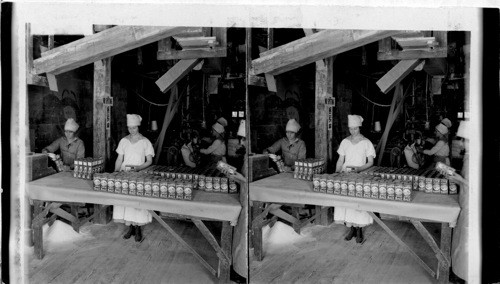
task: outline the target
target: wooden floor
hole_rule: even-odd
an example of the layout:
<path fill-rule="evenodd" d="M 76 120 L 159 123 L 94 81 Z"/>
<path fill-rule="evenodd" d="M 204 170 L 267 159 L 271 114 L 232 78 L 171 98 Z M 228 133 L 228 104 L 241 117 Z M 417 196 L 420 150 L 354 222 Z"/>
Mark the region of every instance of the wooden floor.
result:
<path fill-rule="evenodd" d="M 90 233 L 91 237 L 77 242 L 70 246 L 46 249 L 44 258 L 40 260 L 34 258 L 30 247 L 29 266 L 29 283 L 163 283 L 217 283 L 217 278 L 211 275 L 192 254 L 185 249 L 162 228 L 157 221 L 153 219 L 153 223 L 144 227 L 145 240 L 139 244 L 132 239 L 126 240 L 122 239 L 125 229 L 124 225 L 111 222 L 107 225 L 98 225 L 90 224 L 81 229 Z M 212 265 L 216 267 L 217 259 L 211 247 L 191 222 L 179 220 L 167 220 L 165 221 L 191 245 Z M 205 222 L 210 229 L 217 230 L 217 223 Z"/>
<path fill-rule="evenodd" d="M 251 283 L 437 283 L 426 271 L 376 223 L 364 229 L 366 241 L 358 245 L 354 239 L 348 242 L 343 239 L 347 232 L 347 228 L 341 225 L 333 224 L 329 226 L 314 226 L 309 228 L 317 241 L 302 243 L 288 251 L 277 253 L 273 255 L 265 254 L 262 262 L 251 260 Z M 386 221 L 386 224 L 412 248 L 432 268 L 436 268 L 437 264 L 432 251 L 415 229 L 410 222 Z M 435 237 L 439 236 L 440 226 L 434 224 L 424 224 Z M 251 258 L 254 252 L 250 252 Z"/>

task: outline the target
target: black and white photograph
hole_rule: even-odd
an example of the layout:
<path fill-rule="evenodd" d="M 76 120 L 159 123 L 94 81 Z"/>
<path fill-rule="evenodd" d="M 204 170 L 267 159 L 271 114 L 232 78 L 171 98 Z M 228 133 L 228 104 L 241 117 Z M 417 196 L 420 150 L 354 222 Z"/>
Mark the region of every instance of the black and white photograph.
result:
<path fill-rule="evenodd" d="M 1 278 L 1 283 L 460 283 L 500 283 L 496 260 L 500 252 L 498 195 L 500 162 L 499 113 L 500 20 L 498 7 L 487 1 L 466 5 L 460 1 L 404 1 L 400 3 L 365 1 L 228 1 L 220 0 L 141 2 L 133 1 L 11 1 L 0 5 L 1 73 Z"/>

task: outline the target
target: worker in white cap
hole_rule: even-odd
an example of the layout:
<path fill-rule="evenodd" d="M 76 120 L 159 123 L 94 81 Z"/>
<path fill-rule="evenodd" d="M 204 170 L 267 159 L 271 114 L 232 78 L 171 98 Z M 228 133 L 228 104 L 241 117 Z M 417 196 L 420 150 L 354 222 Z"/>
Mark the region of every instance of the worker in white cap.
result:
<path fill-rule="evenodd" d="M 205 149 L 200 149 L 200 153 L 204 154 L 208 156 L 208 164 L 217 164 L 218 161 L 222 161 L 226 162 L 226 144 L 224 138 L 225 131 L 225 127 L 221 123 L 217 121 L 212 126 L 212 135 L 215 139 L 209 147 Z"/>
<path fill-rule="evenodd" d="M 462 170 L 460 171 L 461 175 L 456 172 L 451 176 L 448 177 L 449 180 L 454 182 L 459 185 L 459 203 L 461 210 L 455 227 L 453 232 L 452 243 L 452 249 L 451 253 L 452 259 L 452 271 L 459 277 L 469 283 L 468 274 L 468 238 L 469 224 L 468 220 L 469 208 L 469 184 L 468 180 L 469 158 L 469 144 L 470 134 L 469 121 L 461 121 L 457 132 L 456 136 L 463 138 L 463 143 L 465 151 Z"/>
<path fill-rule="evenodd" d="M 297 134 L 301 128 L 298 122 L 294 119 L 290 119 L 287 123 L 286 128 L 286 137 L 282 138 L 277 141 L 271 146 L 264 150 L 264 155 L 269 153 L 274 154 L 280 151 L 282 155 L 285 166 L 286 171 L 294 170 L 293 169 L 296 160 L 305 159 L 307 151 L 305 143 L 302 139 L 298 138 Z"/>
<path fill-rule="evenodd" d="M 152 164 L 152 159 L 154 156 L 154 149 L 151 142 L 139 132 L 139 126 L 141 125 L 142 117 L 136 114 L 127 114 L 127 126 L 130 134 L 121 139 L 116 150 L 118 156 L 115 163 L 115 172 L 122 171 L 138 171 L 146 168 Z M 152 222 L 152 216 L 147 210 L 120 206 L 114 206 L 113 211 L 113 218 L 114 222 L 123 223 L 130 228 L 122 238 L 127 239 L 134 235 L 136 242 L 142 242 L 144 238 L 142 231 L 142 226 Z"/>
<path fill-rule="evenodd" d="M 449 130 L 452 126 L 452 122 L 447 118 L 443 118 L 445 119 L 442 119 L 440 123 L 447 127 Z"/>
<path fill-rule="evenodd" d="M 60 155 L 66 170 L 74 169 L 74 160 L 86 157 L 85 156 L 85 148 L 84 143 L 76 134 L 79 128 L 79 126 L 73 118 L 69 118 L 66 122 L 64 128 L 64 132 L 65 136 L 59 138 L 49 145 L 42 150 L 42 153 L 54 153 L 60 149 Z"/>
<path fill-rule="evenodd" d="M 336 166 L 336 172 L 359 172 L 372 166 L 376 155 L 374 147 L 370 140 L 363 136 L 360 132 L 360 128 L 364 119 L 358 115 L 348 115 L 348 123 L 349 131 L 351 135 L 342 140 L 337 151 L 339 157 Z M 365 211 L 358 210 L 342 207 L 335 207 L 334 212 L 334 219 L 336 223 L 345 224 L 350 230 L 344 239 L 348 241 L 355 237 L 357 243 L 362 243 L 364 239 L 362 228 L 373 223 L 372 217 Z"/>
<path fill-rule="evenodd" d="M 449 158 L 450 150 L 448 142 L 448 133 L 449 131 L 445 124 L 439 123 L 435 128 L 435 134 L 437 142 L 432 149 L 422 151 L 425 155 L 434 156 L 434 162 L 441 162 L 447 165 L 450 165 L 450 160 Z"/>

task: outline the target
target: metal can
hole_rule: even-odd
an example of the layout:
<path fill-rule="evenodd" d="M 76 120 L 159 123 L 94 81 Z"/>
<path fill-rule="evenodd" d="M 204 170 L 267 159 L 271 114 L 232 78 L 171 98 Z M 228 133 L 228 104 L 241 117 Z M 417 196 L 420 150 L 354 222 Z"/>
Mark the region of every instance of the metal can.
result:
<path fill-rule="evenodd" d="M 100 174 L 96 174 L 95 176 L 94 174 L 93 181 L 93 190 L 95 191 L 99 191 L 101 186 L 100 184 L 101 184 L 100 178 Z"/>
<path fill-rule="evenodd" d="M 184 199 L 184 187 L 182 181 L 180 181 L 180 180 L 176 182 L 176 199 Z"/>
<path fill-rule="evenodd" d="M 364 179 L 360 178 L 356 180 L 355 187 L 355 191 L 353 196 L 362 197 L 363 193 L 363 180 Z M 349 195 L 351 195 L 350 193 Z"/>
<path fill-rule="evenodd" d="M 381 199 L 387 199 L 387 181 L 384 179 L 383 179 L 379 181 L 379 194 L 378 198 Z"/>
<path fill-rule="evenodd" d="M 140 191 L 144 192 L 144 185 L 145 181 L 143 177 L 138 177 L 136 181 L 136 192 L 142 192 Z"/>
<path fill-rule="evenodd" d="M 213 191 L 213 178 L 211 176 L 207 176 L 206 178 L 205 176 L 205 190 L 211 192 L 209 191 Z"/>
<path fill-rule="evenodd" d="M 334 192 L 332 193 L 336 194 L 340 194 L 341 188 L 341 183 L 340 176 L 338 175 L 336 176 L 335 176 L 333 181 L 334 185 Z"/>
<path fill-rule="evenodd" d="M 220 192 L 220 177 L 213 177 L 213 191 L 216 192 Z"/>
<path fill-rule="evenodd" d="M 171 199 L 175 199 L 176 197 L 176 185 L 174 180 L 170 179 L 167 184 L 168 188 L 168 193 L 167 198 Z"/>
<path fill-rule="evenodd" d="M 402 182 L 400 181 L 396 181 L 395 184 L 395 200 L 402 201 L 403 197 L 403 189 Z"/>
<path fill-rule="evenodd" d="M 329 194 L 333 194 L 334 190 L 334 180 L 333 175 L 326 175 L 327 183 L 327 193 Z"/>
<path fill-rule="evenodd" d="M 166 179 L 162 179 L 160 182 L 160 197 L 163 198 L 167 198 L 168 194 L 168 183 Z"/>
<path fill-rule="evenodd" d="M 152 187 L 153 182 L 152 178 L 154 177 L 146 177 L 144 183 L 144 189 L 142 193 L 143 196 L 151 196 L 152 194 Z M 138 190 L 137 195 L 140 195 L 140 193 Z"/>
<path fill-rule="evenodd" d="M 184 200 L 192 200 L 192 183 L 191 181 L 187 181 L 184 185 Z"/>
<path fill-rule="evenodd" d="M 198 189 L 201 190 L 205 190 L 205 176 L 203 175 L 199 175 L 198 184 Z"/>
<path fill-rule="evenodd" d="M 450 181 L 449 184 L 449 194 L 457 194 L 458 190 L 457 185 L 456 183 Z"/>
<path fill-rule="evenodd" d="M 160 180 L 157 178 L 155 178 L 152 182 L 152 197 L 159 197 L 160 195 Z"/>
<path fill-rule="evenodd" d="M 395 187 L 394 180 L 388 180 L 387 185 L 387 200 L 394 200 L 395 198 Z"/>
<path fill-rule="evenodd" d="M 237 193 L 238 191 L 236 183 L 233 179 L 229 179 L 229 193 Z"/>
<path fill-rule="evenodd" d="M 120 173 L 117 173 L 115 176 L 115 193 L 121 193 L 122 189 L 122 177 Z"/>
<path fill-rule="evenodd" d="M 107 191 L 107 178 L 108 174 L 107 173 L 103 173 L 105 174 L 101 175 L 101 181 L 100 179 L 101 188 L 100 186 L 101 191 Z"/>
<path fill-rule="evenodd" d="M 313 178 L 313 191 L 315 192 L 319 192 L 320 190 L 320 176 L 318 175 L 314 175 Z"/>
<path fill-rule="evenodd" d="M 371 198 L 376 199 L 380 198 L 379 197 L 379 185 L 378 178 L 377 178 L 373 180 L 372 179 L 371 186 Z"/>
<path fill-rule="evenodd" d="M 128 194 L 129 190 L 129 186 L 128 179 L 126 176 L 123 176 L 121 180 L 121 184 L 122 185 L 121 187 L 122 189 L 121 193 L 124 194 Z"/>
<path fill-rule="evenodd" d="M 363 185 L 363 196 L 361 197 L 367 198 L 371 198 L 371 179 L 365 179 Z"/>
<path fill-rule="evenodd" d="M 445 179 L 441 179 L 440 186 L 441 195 L 442 194 L 448 194 L 448 181 Z"/>
<path fill-rule="evenodd" d="M 326 193 L 327 191 L 327 180 L 326 176 L 322 175 L 320 178 L 320 192 L 322 193 Z"/>
<path fill-rule="evenodd" d="M 136 187 L 137 181 L 136 177 L 135 175 L 131 175 L 129 178 L 129 195 L 135 195 L 137 191 L 137 185 Z"/>
<path fill-rule="evenodd" d="M 228 193 L 229 187 L 228 182 L 228 178 L 226 177 L 221 177 L 220 184 L 222 194 L 223 193 Z M 194 186 L 194 181 L 193 184 Z"/>

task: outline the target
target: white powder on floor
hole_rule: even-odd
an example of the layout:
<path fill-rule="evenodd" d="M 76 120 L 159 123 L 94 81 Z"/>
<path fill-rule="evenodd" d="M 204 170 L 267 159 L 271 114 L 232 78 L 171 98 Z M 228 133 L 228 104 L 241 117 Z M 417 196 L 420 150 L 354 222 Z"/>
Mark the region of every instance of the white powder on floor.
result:
<path fill-rule="evenodd" d="M 310 234 L 304 235 L 296 233 L 291 226 L 285 224 L 279 221 L 277 221 L 271 229 L 268 224 L 264 227 L 262 229 L 263 248 L 266 254 L 272 254 L 277 253 L 297 248 L 293 245 L 298 243 L 303 242 L 315 240 Z"/>
<path fill-rule="evenodd" d="M 87 232 L 83 233 L 79 233 L 73 230 L 72 226 L 65 223 L 59 220 L 56 220 L 51 227 L 46 224 L 43 227 L 43 235 L 44 249 L 48 250 L 61 248 L 73 245 L 76 243 L 89 237 L 90 234 Z"/>

